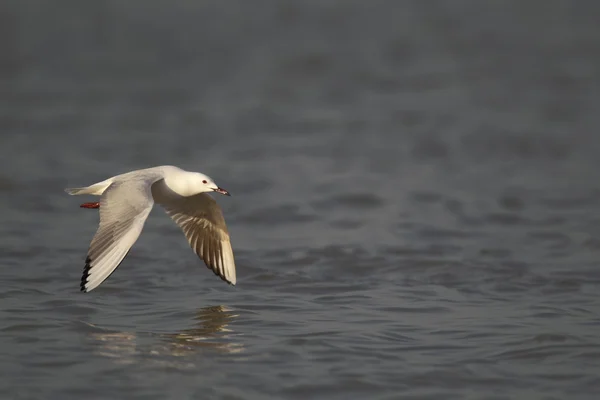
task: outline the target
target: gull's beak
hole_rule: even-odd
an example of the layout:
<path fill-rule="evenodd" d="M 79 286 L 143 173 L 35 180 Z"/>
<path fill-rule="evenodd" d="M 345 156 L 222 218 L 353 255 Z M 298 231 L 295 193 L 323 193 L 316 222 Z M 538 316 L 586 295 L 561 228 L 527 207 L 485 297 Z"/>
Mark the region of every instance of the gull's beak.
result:
<path fill-rule="evenodd" d="M 230 196 L 231 196 L 229 192 L 222 188 L 218 187 L 215 189 L 213 189 L 214 191 L 223 195 Z"/>

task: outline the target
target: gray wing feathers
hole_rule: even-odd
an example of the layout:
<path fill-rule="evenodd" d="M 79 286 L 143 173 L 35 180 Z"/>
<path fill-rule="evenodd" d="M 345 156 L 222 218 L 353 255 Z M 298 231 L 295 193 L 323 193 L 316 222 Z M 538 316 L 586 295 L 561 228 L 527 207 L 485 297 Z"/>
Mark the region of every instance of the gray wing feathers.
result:
<path fill-rule="evenodd" d="M 146 219 L 151 210 L 154 203 L 151 193 L 150 186 L 152 182 L 142 179 L 137 180 L 116 181 L 105 190 L 100 199 L 100 223 L 97 231 L 90 245 L 81 282 L 81 290 L 87 292 L 91 291 L 109 277 L 120 264 L 138 238 L 143 228 Z"/>
<path fill-rule="evenodd" d="M 220 208 L 214 199 L 205 193 L 202 193 L 194 196 L 177 198 L 161 204 L 165 209 L 166 213 L 179 225 L 193 250 L 215 274 L 228 283 L 235 285 L 236 281 L 236 273 L 233 253 L 227 228 Z"/>

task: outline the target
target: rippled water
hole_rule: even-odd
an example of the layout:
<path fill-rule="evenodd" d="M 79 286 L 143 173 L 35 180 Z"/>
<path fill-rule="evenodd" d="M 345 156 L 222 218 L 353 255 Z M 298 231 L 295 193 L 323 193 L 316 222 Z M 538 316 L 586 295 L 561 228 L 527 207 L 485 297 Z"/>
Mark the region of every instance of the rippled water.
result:
<path fill-rule="evenodd" d="M 595 399 L 600 389 L 600 271 L 599 88 L 597 2 L 359 1 L 305 1 L 301 3 L 136 0 L 127 2 L 8 2 L 0 6 L 0 236 L 0 374 L 2 399 L 73 398 L 198 399 Z M 234 196 L 218 197 L 230 229 L 238 268 L 238 286 L 230 287 L 215 277 L 190 251 L 178 227 L 159 208 L 153 211 L 140 238 L 121 267 L 100 288 L 86 295 L 78 292 L 83 260 L 98 219 L 96 211 L 77 208 L 81 199 L 64 195 L 63 187 L 89 184 L 128 170 L 169 163 L 207 173 Z"/>

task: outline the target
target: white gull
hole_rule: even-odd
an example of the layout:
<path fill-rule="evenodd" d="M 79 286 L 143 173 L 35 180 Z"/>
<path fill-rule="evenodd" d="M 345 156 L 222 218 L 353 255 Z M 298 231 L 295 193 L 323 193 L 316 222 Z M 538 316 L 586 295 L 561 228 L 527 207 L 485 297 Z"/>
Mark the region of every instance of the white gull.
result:
<path fill-rule="evenodd" d="M 228 192 L 216 185 L 211 178 L 201 173 L 186 171 L 174 166 L 161 166 L 124 173 L 86 187 L 64 189 L 70 195 L 96 195 L 101 197 L 99 203 L 84 203 L 80 207 L 91 208 L 99 208 L 100 220 L 98 229 L 90 244 L 81 281 L 81 291 L 88 292 L 96 288 L 112 274 L 121 263 L 139 236 L 146 220 L 155 202 L 163 207 L 168 215 L 180 226 L 193 250 L 215 274 L 230 284 L 235 285 L 236 277 L 234 258 L 227 227 L 220 208 L 214 199 L 204 192 L 215 192 L 229 196 Z"/>

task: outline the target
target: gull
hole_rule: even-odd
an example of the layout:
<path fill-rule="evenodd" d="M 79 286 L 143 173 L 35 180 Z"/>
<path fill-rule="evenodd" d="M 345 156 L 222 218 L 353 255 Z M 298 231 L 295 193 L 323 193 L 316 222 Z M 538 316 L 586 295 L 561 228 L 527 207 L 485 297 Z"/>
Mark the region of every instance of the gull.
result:
<path fill-rule="evenodd" d="M 133 171 L 118 175 L 86 187 L 64 189 L 70 195 L 93 195 L 100 196 L 100 202 L 81 204 L 82 208 L 98 208 L 100 217 L 99 226 L 90 244 L 86 259 L 80 286 L 81 291 L 90 292 L 107 279 L 120 265 L 139 236 L 154 203 L 161 205 L 172 219 L 183 231 L 192 249 L 216 275 L 231 285 L 236 284 L 236 272 L 233 253 L 227 228 L 222 212 L 216 201 L 206 193 L 214 192 L 229 196 L 229 192 L 217 186 L 211 178 L 201 173 L 186 171 L 177 167 L 167 165 Z"/>

